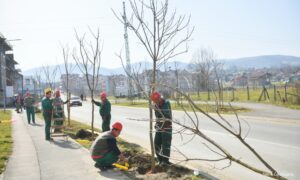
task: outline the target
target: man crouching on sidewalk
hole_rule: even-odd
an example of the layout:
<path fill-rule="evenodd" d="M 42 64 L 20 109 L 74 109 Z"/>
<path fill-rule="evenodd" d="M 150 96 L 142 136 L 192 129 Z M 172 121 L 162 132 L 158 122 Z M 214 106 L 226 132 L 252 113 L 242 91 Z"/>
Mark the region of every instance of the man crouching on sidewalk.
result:
<path fill-rule="evenodd" d="M 105 132 L 99 135 L 93 143 L 90 150 L 92 159 L 96 162 L 95 167 L 102 169 L 100 170 L 105 170 L 113 168 L 112 164 L 118 161 L 118 159 L 123 160 L 125 160 L 125 158 L 121 153 L 116 143 L 117 143 L 116 138 L 117 137 L 119 136 L 121 131 L 122 131 L 122 124 L 118 122 L 117 122 L 112 125 L 112 130 L 110 131 Z"/>

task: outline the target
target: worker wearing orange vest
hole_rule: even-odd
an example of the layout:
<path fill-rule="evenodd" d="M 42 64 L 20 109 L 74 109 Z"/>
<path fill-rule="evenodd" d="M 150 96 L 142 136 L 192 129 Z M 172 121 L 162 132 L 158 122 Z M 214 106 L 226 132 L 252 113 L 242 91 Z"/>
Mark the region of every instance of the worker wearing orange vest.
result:
<path fill-rule="evenodd" d="M 124 156 L 121 153 L 116 143 L 117 143 L 116 139 L 120 134 L 122 130 L 122 124 L 118 122 L 117 122 L 113 124 L 112 129 L 111 131 L 107 131 L 99 135 L 93 143 L 90 150 L 92 159 L 96 162 L 95 167 L 99 168 L 102 170 L 113 168 L 112 164 L 118 161 L 118 159 L 123 160 L 125 160 Z"/>
<path fill-rule="evenodd" d="M 151 95 L 151 99 L 154 103 L 154 109 L 156 118 L 156 122 L 155 127 L 156 131 L 154 141 L 156 154 L 160 165 L 168 165 L 170 164 L 169 160 L 170 154 L 171 145 L 172 137 L 172 113 L 171 109 L 170 102 L 161 97 L 160 93 L 154 91 Z"/>

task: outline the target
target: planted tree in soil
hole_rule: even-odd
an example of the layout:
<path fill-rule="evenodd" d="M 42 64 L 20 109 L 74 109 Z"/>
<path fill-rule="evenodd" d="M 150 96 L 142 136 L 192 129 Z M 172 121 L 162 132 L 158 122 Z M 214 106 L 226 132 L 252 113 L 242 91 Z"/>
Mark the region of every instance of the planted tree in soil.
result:
<path fill-rule="evenodd" d="M 76 67 L 71 63 L 70 63 L 69 59 L 70 51 L 68 46 L 62 46 L 62 53 L 64 62 L 64 66 L 65 76 L 64 86 L 66 90 L 67 96 L 67 100 L 70 100 L 70 92 L 69 85 L 70 75 L 74 69 Z M 68 124 L 70 127 L 70 101 L 68 101 L 67 106 L 68 120 Z M 61 69 L 59 68 L 61 76 L 63 74 Z"/>
<path fill-rule="evenodd" d="M 76 37 L 78 44 L 79 48 L 76 52 L 75 48 L 72 56 L 76 63 L 79 69 L 85 77 L 90 93 L 92 100 L 94 97 L 94 93 L 98 85 L 99 81 L 99 75 L 101 60 L 101 56 L 103 45 L 101 42 L 99 28 L 96 33 L 95 33 L 91 31 L 93 30 L 89 29 L 92 37 L 92 41 L 88 43 L 85 34 L 84 35 L 80 37 L 76 31 Z M 92 102 L 92 117 L 91 124 L 92 134 L 94 134 L 94 105 Z"/>
<path fill-rule="evenodd" d="M 128 26 L 129 30 L 133 31 L 152 61 L 152 69 L 151 73 L 152 77 L 149 85 L 149 90 L 147 93 L 148 98 L 151 93 L 155 91 L 155 86 L 151 86 L 157 82 L 156 81 L 157 76 L 156 73 L 160 66 L 170 59 L 187 52 L 188 48 L 187 43 L 190 40 L 193 30 L 189 31 L 190 15 L 189 17 L 183 16 L 177 16 L 177 11 L 169 12 L 169 1 L 165 0 L 161 1 L 155 0 L 143 1 L 129 0 L 132 15 L 127 18 L 122 18 L 122 12 L 120 16 L 115 13 L 116 17 L 124 24 Z M 153 170 L 155 166 L 153 136 L 152 137 L 153 127 L 153 115 L 150 98 L 149 97 L 148 105 L 150 114 L 149 129 L 150 129 L 149 133 L 151 148 L 151 154 L 152 156 L 151 161 L 151 166 Z"/>

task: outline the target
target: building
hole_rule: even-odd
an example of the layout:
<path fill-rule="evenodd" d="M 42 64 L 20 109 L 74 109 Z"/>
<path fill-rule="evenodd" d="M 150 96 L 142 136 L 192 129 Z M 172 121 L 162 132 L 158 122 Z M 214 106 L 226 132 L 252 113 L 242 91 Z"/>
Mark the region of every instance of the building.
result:
<path fill-rule="evenodd" d="M 84 96 L 90 96 L 90 93 L 89 86 L 86 80 L 86 76 L 85 75 L 73 74 L 69 74 L 68 87 L 70 93 L 74 95 L 80 96 L 81 94 Z M 109 78 L 110 77 L 106 76 L 99 75 L 97 85 L 95 88 L 94 95 L 99 95 L 101 91 L 102 92 L 108 92 L 110 91 L 109 86 L 110 88 L 109 82 Z M 60 84 L 61 90 L 66 91 L 67 89 L 67 76 L 66 74 L 62 74 L 60 79 L 61 81 L 61 86 Z M 88 75 L 88 77 L 90 81 L 90 83 L 92 83 L 92 75 Z M 92 87 L 92 84 L 90 84 L 91 85 Z"/>
<path fill-rule="evenodd" d="M 248 84 L 248 78 L 244 72 L 242 75 L 237 75 L 237 76 L 233 78 L 233 86 L 238 87 L 243 87 L 243 88 L 247 86 Z"/>
<path fill-rule="evenodd" d="M 15 65 L 18 64 L 15 60 L 12 52 L 12 48 L 11 46 L 4 37 L 4 36 L 0 34 L 0 106 L 12 105 L 13 104 L 14 96 L 16 93 L 22 93 L 22 80 L 23 78 L 19 70 L 15 68 Z"/>
<path fill-rule="evenodd" d="M 250 87 L 257 88 L 265 86 L 267 86 L 271 85 L 271 76 L 273 76 L 269 73 L 262 70 L 257 70 L 259 71 L 255 71 L 251 73 L 249 78 L 249 82 L 248 82 Z"/>

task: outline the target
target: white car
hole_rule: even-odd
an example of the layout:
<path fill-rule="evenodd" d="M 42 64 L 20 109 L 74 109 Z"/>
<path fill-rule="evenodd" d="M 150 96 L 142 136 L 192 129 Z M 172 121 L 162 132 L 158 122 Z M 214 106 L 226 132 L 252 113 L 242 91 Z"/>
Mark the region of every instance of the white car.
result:
<path fill-rule="evenodd" d="M 80 97 L 76 96 L 72 96 L 70 99 L 70 106 L 71 106 L 75 105 L 82 106 L 82 101 Z"/>

